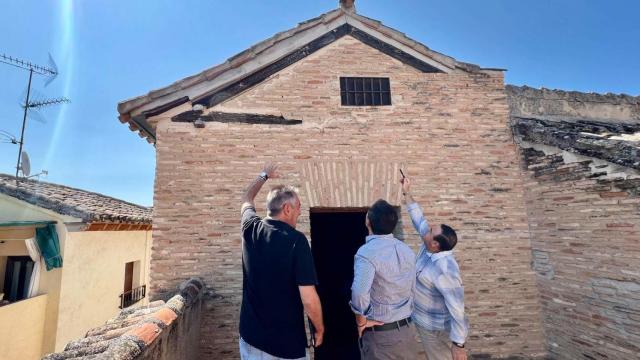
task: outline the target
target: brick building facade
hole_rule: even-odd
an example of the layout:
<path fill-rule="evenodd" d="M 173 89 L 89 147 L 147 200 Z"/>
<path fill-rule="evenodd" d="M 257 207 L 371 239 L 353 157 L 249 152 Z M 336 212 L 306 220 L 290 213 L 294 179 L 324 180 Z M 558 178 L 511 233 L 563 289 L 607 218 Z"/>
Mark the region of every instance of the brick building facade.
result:
<path fill-rule="evenodd" d="M 414 180 L 415 194 L 432 223 L 449 222 L 461 234 L 456 256 L 462 271 L 471 330 L 468 346 L 471 354 L 480 358 L 517 356 L 529 358 L 544 356 L 552 340 L 545 340 L 543 328 L 555 338 L 553 318 L 542 310 L 554 311 L 548 283 L 540 273 L 540 259 L 553 245 L 534 224 L 536 216 L 548 214 L 537 205 L 545 195 L 543 179 L 522 170 L 519 152 L 510 128 L 510 111 L 502 71 L 463 63 L 433 51 L 378 22 L 357 14 L 346 6 L 303 23 L 257 45 L 218 66 L 164 88 L 119 105 L 120 118 L 157 147 L 151 275 L 151 297 L 163 297 L 182 281 L 194 276 L 202 278 L 207 287 L 202 323 L 201 355 L 216 358 L 237 358 L 237 327 L 242 290 L 239 202 L 244 188 L 267 160 L 279 162 L 284 177 L 279 181 L 299 187 L 303 211 L 298 228 L 313 242 L 309 213 L 326 209 L 337 211 L 366 207 L 379 198 L 401 207 L 397 170 L 401 168 Z M 342 106 L 340 77 L 389 78 L 391 106 Z M 420 241 L 403 209 L 400 235 L 416 252 Z M 616 231 L 630 231 L 628 239 L 637 234 L 637 221 Z M 258 211 L 264 213 L 264 191 L 258 195 Z M 631 213 L 638 205 L 633 199 L 626 205 Z M 543 161 L 525 151 L 527 161 Z"/>

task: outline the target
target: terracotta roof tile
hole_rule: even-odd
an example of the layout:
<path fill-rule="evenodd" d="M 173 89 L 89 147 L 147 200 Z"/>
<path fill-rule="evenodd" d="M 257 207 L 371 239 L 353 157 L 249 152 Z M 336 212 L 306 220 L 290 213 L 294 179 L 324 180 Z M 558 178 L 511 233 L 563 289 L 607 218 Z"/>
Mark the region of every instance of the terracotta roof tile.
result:
<path fill-rule="evenodd" d="M 166 302 L 162 301 L 155 301 L 145 306 L 123 309 L 120 314 L 103 325 L 88 331 L 86 337 L 68 343 L 64 351 L 46 355 L 42 360 L 93 359 L 134 359 L 145 351 L 158 337 L 167 328 L 192 304 L 199 298 L 204 285 L 201 280 L 193 278 L 184 282 L 179 286 L 179 293 Z"/>
<path fill-rule="evenodd" d="M 80 218 L 86 222 L 109 222 L 150 224 L 152 220 L 152 209 L 100 194 L 66 186 L 42 181 L 20 179 L 16 184 L 16 177 L 5 174 L 0 174 L 0 193 L 10 196 L 29 203 L 61 214 Z"/>
<path fill-rule="evenodd" d="M 176 93 L 182 90 L 187 90 L 204 82 L 213 80 L 229 71 L 235 70 L 247 62 L 272 50 L 272 48 L 281 42 L 319 26 L 329 23 L 343 16 L 354 22 L 358 22 L 412 49 L 418 53 L 430 58 L 450 69 L 458 68 L 467 71 L 474 72 L 483 70 L 478 66 L 459 62 L 450 57 L 432 50 L 419 42 L 408 37 L 403 33 L 387 26 L 377 20 L 365 17 L 350 11 L 338 8 L 311 19 L 299 23 L 296 27 L 276 34 L 227 59 L 224 63 L 214 66 L 199 73 L 175 82 L 163 88 L 153 90 L 144 95 L 120 102 L 118 106 L 121 121 L 129 122 L 134 120 L 131 118 L 145 112 L 147 108 L 159 106 L 169 103 L 185 95 Z M 187 94 L 192 101 L 206 92 L 214 90 L 202 88 L 202 93 L 194 93 Z M 155 136 L 147 133 L 136 127 L 134 131 L 140 131 L 142 137 Z M 213 88 L 222 88 L 227 82 L 218 85 Z"/>
<path fill-rule="evenodd" d="M 150 323 L 144 323 L 139 326 L 135 327 L 128 331 L 125 335 L 136 337 L 144 342 L 145 346 L 149 345 L 157 338 L 159 334 L 162 330 L 158 325 Z"/>

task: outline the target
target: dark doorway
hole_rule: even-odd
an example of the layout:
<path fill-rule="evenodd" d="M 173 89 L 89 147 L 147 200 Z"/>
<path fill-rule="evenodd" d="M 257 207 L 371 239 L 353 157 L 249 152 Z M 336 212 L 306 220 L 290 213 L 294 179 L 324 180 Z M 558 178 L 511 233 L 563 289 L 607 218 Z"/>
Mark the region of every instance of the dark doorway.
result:
<path fill-rule="evenodd" d="M 125 269 L 124 288 L 124 292 L 127 293 L 132 291 L 133 287 L 133 278 L 134 264 L 133 262 L 129 262 L 125 264 Z"/>
<path fill-rule="evenodd" d="M 353 276 L 354 256 L 360 246 L 365 243 L 365 238 L 368 233 L 365 222 L 367 208 L 312 208 L 310 214 L 311 236 L 311 244 L 319 282 L 318 291 L 322 304 L 325 327 L 325 336 L 323 345 L 315 349 L 315 359 L 320 360 L 360 359 L 357 332 L 354 315 L 349 305 Z"/>

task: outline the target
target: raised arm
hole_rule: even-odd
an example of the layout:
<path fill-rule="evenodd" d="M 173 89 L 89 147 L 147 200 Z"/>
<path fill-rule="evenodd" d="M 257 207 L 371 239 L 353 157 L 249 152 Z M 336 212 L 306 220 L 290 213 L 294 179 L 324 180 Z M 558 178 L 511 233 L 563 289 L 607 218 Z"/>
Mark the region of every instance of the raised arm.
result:
<path fill-rule="evenodd" d="M 403 196 L 410 216 L 415 229 L 419 233 L 422 238 L 430 232 L 430 227 L 428 223 L 423 214 L 422 210 L 413 197 L 411 191 L 411 181 L 407 178 L 402 178 L 401 180 Z"/>
<path fill-rule="evenodd" d="M 262 171 L 249 185 L 246 189 L 241 199 L 241 212 L 243 212 L 245 208 L 250 207 L 255 207 L 254 201 L 257 194 L 260 190 L 266 181 L 270 178 L 278 178 L 277 167 L 275 164 L 269 163 L 264 166 Z"/>

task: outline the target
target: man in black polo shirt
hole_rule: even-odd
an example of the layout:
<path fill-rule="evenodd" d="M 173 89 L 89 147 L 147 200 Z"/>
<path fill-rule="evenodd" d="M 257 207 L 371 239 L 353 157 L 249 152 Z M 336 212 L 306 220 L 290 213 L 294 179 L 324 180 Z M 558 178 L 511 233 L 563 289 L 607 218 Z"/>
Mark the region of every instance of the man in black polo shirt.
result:
<path fill-rule="evenodd" d="M 268 164 L 262 172 L 248 187 L 242 199 L 242 203 L 243 297 L 240 316 L 240 352 L 242 360 L 265 359 L 303 359 L 307 357 L 306 348 L 307 344 L 303 312 L 307 313 L 316 330 L 315 335 L 315 346 L 319 346 L 322 342 L 324 330 L 320 300 L 315 289 L 317 279 L 309 243 L 304 235 L 295 229 L 301 210 L 300 201 L 295 188 L 288 186 L 276 186 L 267 194 L 267 205 L 268 215 L 264 220 L 257 216 L 254 204 L 255 197 L 268 178 L 277 178 L 276 165 Z"/>

